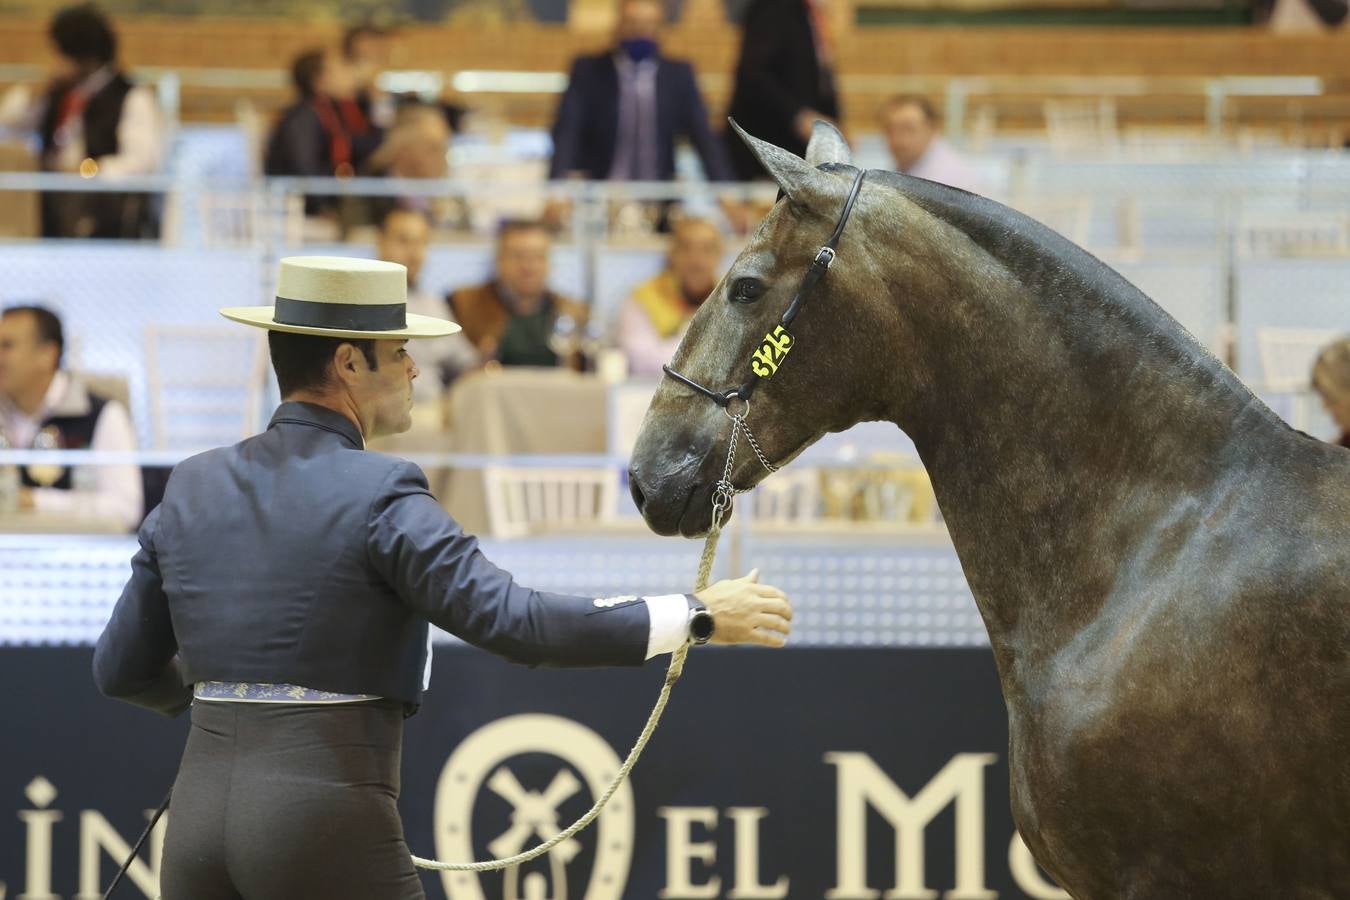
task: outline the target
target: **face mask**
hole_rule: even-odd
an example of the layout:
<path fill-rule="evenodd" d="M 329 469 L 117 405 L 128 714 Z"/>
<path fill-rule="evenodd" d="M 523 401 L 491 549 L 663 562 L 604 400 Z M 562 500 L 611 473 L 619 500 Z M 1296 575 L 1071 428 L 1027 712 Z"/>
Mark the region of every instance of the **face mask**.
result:
<path fill-rule="evenodd" d="M 620 47 L 633 62 L 641 62 L 655 56 L 658 46 L 656 41 L 651 39 L 628 39 L 620 42 Z"/>

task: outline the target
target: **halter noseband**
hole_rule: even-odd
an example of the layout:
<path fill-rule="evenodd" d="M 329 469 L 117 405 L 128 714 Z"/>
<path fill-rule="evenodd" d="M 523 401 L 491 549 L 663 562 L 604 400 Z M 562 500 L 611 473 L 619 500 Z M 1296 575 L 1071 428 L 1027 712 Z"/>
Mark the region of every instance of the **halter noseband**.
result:
<path fill-rule="evenodd" d="M 678 372 L 668 365 L 663 366 L 663 373 L 726 409 L 734 398 L 748 402 L 760 380 L 773 375 L 795 342 L 789 328 L 817 284 L 829 269 L 835 258 L 838 244 L 860 192 L 867 170 L 860 170 L 854 180 L 836 227 L 826 243 L 820 247 L 790 304 L 782 315 L 779 326 L 767 334 L 752 358 L 750 377 L 741 386 L 721 391 L 715 391 Z"/>

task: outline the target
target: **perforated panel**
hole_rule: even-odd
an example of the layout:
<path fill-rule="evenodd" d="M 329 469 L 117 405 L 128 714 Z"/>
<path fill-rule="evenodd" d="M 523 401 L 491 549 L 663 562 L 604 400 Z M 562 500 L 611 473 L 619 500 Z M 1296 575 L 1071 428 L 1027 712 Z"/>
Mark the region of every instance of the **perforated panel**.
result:
<path fill-rule="evenodd" d="M 729 540 L 714 575 L 720 578 L 759 566 L 765 579 L 784 588 L 793 599 L 796 611 L 793 644 L 797 646 L 972 646 L 986 643 L 985 632 L 951 546 L 940 543 L 925 545 L 904 544 L 901 538 L 856 537 L 848 540 L 836 535 L 805 538 L 749 538 L 738 551 Z M 129 561 L 137 546 L 133 538 L 0 536 L 0 644 L 91 644 L 99 634 L 130 572 Z M 482 542 L 485 554 L 525 584 L 544 590 L 603 597 L 634 593 L 676 593 L 690 590 L 702 543 L 643 535 L 623 536 L 605 535 Z"/>

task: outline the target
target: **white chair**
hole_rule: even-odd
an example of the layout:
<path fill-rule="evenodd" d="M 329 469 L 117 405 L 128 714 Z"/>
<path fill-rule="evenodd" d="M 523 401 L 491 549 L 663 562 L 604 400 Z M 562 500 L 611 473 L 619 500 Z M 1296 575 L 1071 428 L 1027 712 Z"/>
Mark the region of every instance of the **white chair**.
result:
<path fill-rule="evenodd" d="M 1111 98 L 1099 98 L 1095 100 L 1045 100 L 1043 106 L 1048 141 L 1052 154 L 1057 157 L 1096 154 L 1117 149 L 1120 142 L 1115 103 Z"/>
<path fill-rule="evenodd" d="M 1321 350 L 1342 335 L 1337 332 L 1327 330 L 1272 328 L 1258 328 L 1257 341 L 1262 371 L 1262 385 L 1267 390 L 1292 393 L 1307 391 L 1310 387 L 1311 370 Z"/>
<path fill-rule="evenodd" d="M 1320 350 L 1342 335 L 1334 331 L 1303 329 L 1259 328 L 1257 332 L 1257 342 L 1263 376 L 1262 385 L 1266 391 L 1276 395 L 1285 395 L 1284 402 L 1278 397 L 1269 397 L 1293 427 L 1306 432 L 1316 429 L 1320 406 L 1320 400 L 1312 389 L 1310 378 L 1313 366 Z"/>
<path fill-rule="evenodd" d="M 494 538 L 516 538 L 589 523 L 608 522 L 614 519 L 617 500 L 617 473 L 609 467 L 564 468 L 516 466 L 486 466 L 483 472 L 489 531 Z"/>
<path fill-rule="evenodd" d="M 1025 197 L 1013 201 L 1009 205 L 1052 229 L 1079 246 L 1084 246 L 1089 242 L 1093 209 L 1091 197 L 1081 194 Z"/>
<path fill-rule="evenodd" d="M 305 222 L 303 196 L 292 194 L 279 199 L 258 191 L 235 191 L 227 192 L 203 190 L 195 194 L 196 212 L 201 229 L 202 244 L 206 247 L 252 247 L 269 236 L 289 246 L 297 246 L 307 239 L 310 226 Z M 331 227 L 318 236 L 330 237 Z"/>
<path fill-rule="evenodd" d="M 785 470 L 774 473 L 759 484 L 751 495 L 752 503 L 751 509 L 753 521 L 758 525 L 785 526 L 814 522 L 819 519 L 820 473 L 815 467 Z"/>
<path fill-rule="evenodd" d="M 264 332 L 230 327 L 151 324 L 146 329 L 147 382 L 150 404 L 154 449 L 197 450 L 230 444 L 256 433 L 260 420 L 260 409 L 267 371 L 267 355 Z"/>
<path fill-rule="evenodd" d="M 1350 216 L 1341 211 L 1307 211 L 1285 212 L 1251 211 L 1242 213 L 1237 226 L 1237 253 L 1244 258 L 1264 258 L 1302 256 L 1333 256 L 1350 254 Z"/>

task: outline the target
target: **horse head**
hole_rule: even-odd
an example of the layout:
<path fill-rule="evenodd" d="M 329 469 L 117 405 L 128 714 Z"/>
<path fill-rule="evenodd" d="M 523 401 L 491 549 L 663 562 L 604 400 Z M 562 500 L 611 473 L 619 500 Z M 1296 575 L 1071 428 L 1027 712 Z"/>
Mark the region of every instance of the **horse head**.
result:
<path fill-rule="evenodd" d="M 630 485 L 635 500 L 651 528 L 661 534 L 701 535 L 711 525 L 713 492 L 726 462 L 732 415 L 741 413 L 769 463 L 784 464 L 826 432 L 843 430 L 864 419 L 887 417 L 897 398 L 896 385 L 905 382 L 908 355 L 895 346 L 897 311 L 879 299 L 891 295 L 888 270 L 868 240 L 869 218 L 896 214 L 893 200 L 883 203 L 866 180 L 840 233 L 835 260 L 804 301 L 788 332 L 778 328 L 819 252 L 840 222 L 859 171 L 851 165 L 847 142 L 834 127 L 818 121 L 805 159 L 737 130 L 781 188 L 781 197 L 694 318 L 670 366 L 676 373 L 719 392 L 757 380 L 751 399 L 732 398 L 724 408 L 677 377 L 664 379 L 646 415 L 632 458 Z M 768 472 L 744 443 L 730 480 L 738 488 L 750 488 Z"/>

